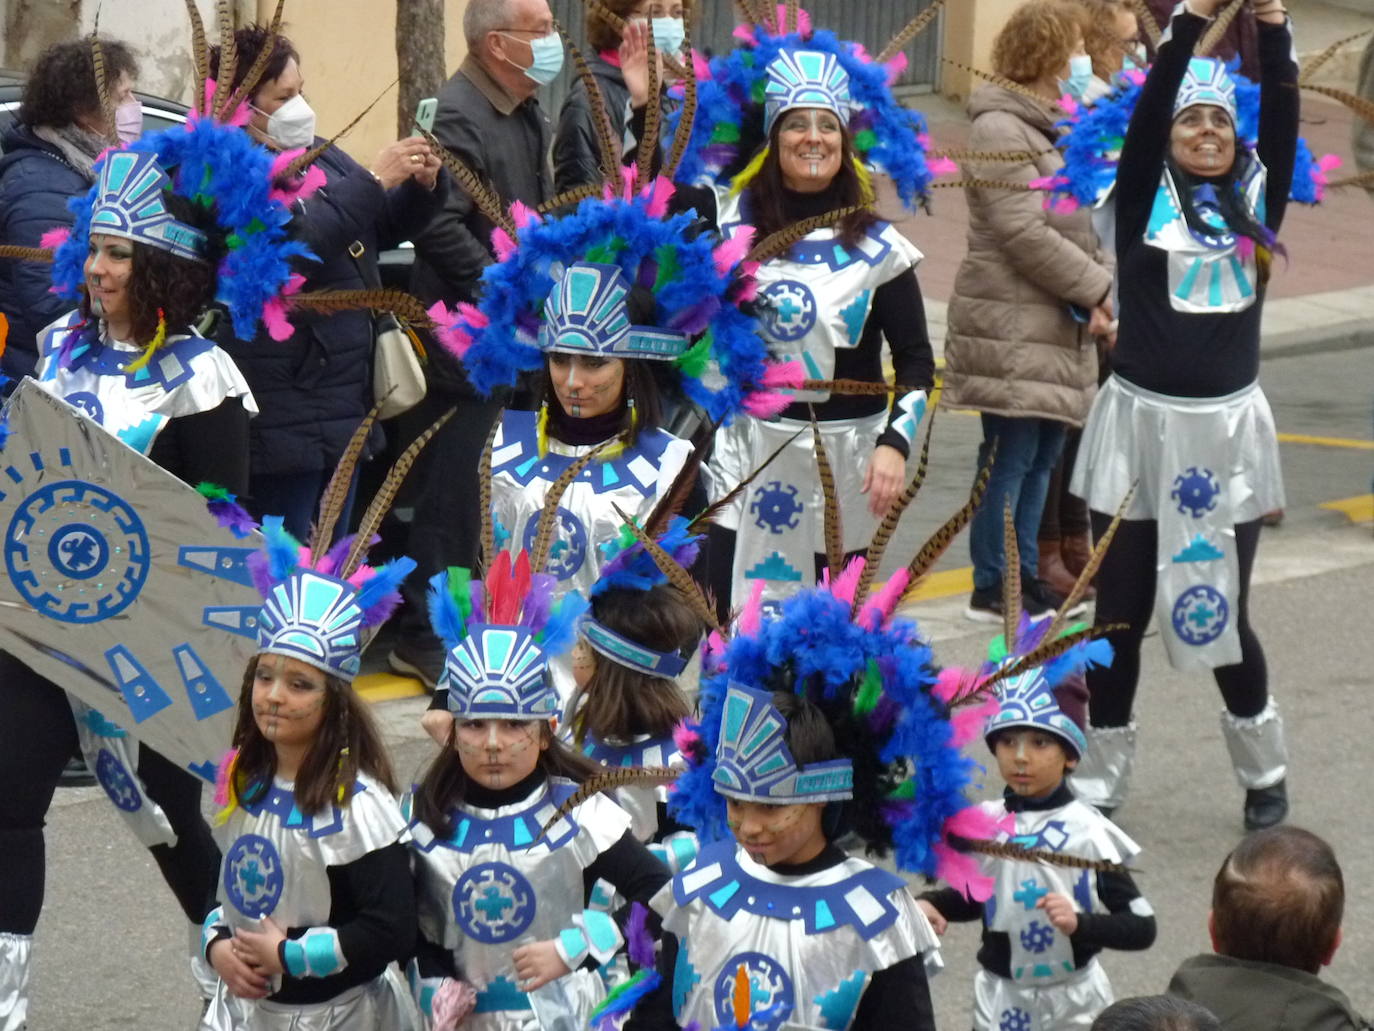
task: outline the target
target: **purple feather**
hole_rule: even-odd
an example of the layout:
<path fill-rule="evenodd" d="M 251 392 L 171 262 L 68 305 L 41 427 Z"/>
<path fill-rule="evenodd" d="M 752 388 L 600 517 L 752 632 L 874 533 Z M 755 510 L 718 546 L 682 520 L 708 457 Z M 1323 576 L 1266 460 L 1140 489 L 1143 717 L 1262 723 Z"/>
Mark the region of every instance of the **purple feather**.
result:
<path fill-rule="evenodd" d="M 356 538 L 356 534 L 348 534 L 333 544 L 317 565 L 317 570 L 325 575 L 334 576 L 346 558 Z"/>
<path fill-rule="evenodd" d="M 264 553 L 255 551 L 247 557 L 246 564 L 254 587 L 263 598 L 267 597 L 277 582 L 274 578 L 269 568 L 269 560 Z"/>
<path fill-rule="evenodd" d="M 657 278 L 659 269 L 658 261 L 650 257 L 646 257 L 640 264 L 634 284 L 646 290 L 651 290 Z"/>
<path fill-rule="evenodd" d="M 721 303 L 718 296 L 708 296 L 699 302 L 674 315 L 669 321 L 668 327 L 691 335 L 699 334 L 705 330 L 714 316 L 720 311 Z"/>
<path fill-rule="evenodd" d="M 472 612 L 469 618 L 471 622 L 484 622 L 486 612 L 486 600 L 485 587 L 481 581 L 474 580 L 469 583 L 470 596 L 472 604 Z"/>
<path fill-rule="evenodd" d="M 364 627 L 379 626 L 387 620 L 399 604 L 401 599 L 399 589 L 402 582 L 416 567 L 416 562 L 408 557 L 400 557 L 375 570 L 372 576 L 360 588 L 356 601 L 364 614 Z"/>
<path fill-rule="evenodd" d="M 648 909 L 641 903 L 637 901 L 632 904 L 625 931 L 628 955 L 631 962 L 641 968 L 653 968 L 655 961 L 655 953 L 654 940 L 648 929 Z"/>
<path fill-rule="evenodd" d="M 232 494 L 228 498 L 209 501 L 206 506 L 211 515 L 215 517 L 219 526 L 229 530 L 238 538 L 246 538 L 259 527 L 255 519 L 237 502 Z"/>
<path fill-rule="evenodd" d="M 554 598 L 554 593 L 557 583 L 556 577 L 546 573 L 537 573 L 532 576 L 531 585 L 522 606 L 522 622 L 536 634 L 543 629 L 549 617 Z"/>

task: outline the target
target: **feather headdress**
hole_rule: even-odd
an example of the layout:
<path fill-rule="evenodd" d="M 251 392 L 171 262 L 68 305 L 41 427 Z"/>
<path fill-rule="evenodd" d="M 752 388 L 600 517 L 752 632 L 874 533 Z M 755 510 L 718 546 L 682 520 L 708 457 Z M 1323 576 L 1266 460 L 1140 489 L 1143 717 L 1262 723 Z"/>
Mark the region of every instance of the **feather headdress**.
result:
<path fill-rule="evenodd" d="M 788 399 L 777 390 L 800 383 L 799 368 L 774 364 L 751 319 L 738 306 L 752 295 L 752 269 L 737 239 L 721 242 L 713 234 L 697 232 L 692 213 L 668 214 L 673 185 L 661 177 L 641 189 L 584 199 L 570 215 L 543 217 L 517 203 L 510 208 L 519 243 L 494 233 L 500 260 L 484 270 L 481 302 L 477 306 L 461 304 L 456 314 L 432 308 L 441 343 L 461 360 L 473 385 L 484 394 L 515 382 L 520 373 L 542 367 L 544 350 L 597 350 L 605 354 L 663 359 L 675 372 L 684 392 L 716 421 L 727 421 L 739 411 L 766 416 L 784 408 Z M 639 325 L 629 325 L 628 292 L 652 301 L 652 314 Z"/>
<path fill-rule="evenodd" d="M 809 96 L 808 105 L 849 110 L 843 113 L 858 160 L 890 176 L 908 208 L 924 201 L 933 176 L 953 171 L 953 164 L 928 155 L 929 141 L 923 116 L 898 104 L 890 87 L 906 68 L 907 60 L 901 49 L 883 48 L 880 61 L 872 58 L 862 44 L 841 40 L 827 30 L 813 30 L 810 17 L 799 9 L 793 14 L 779 7 L 779 16 L 752 20 L 736 29 L 739 45 L 730 53 L 713 59 L 696 85 L 696 117 L 678 174 L 679 181 L 694 182 L 727 174 L 766 140 L 765 109 L 771 96 L 774 109 L 789 96 L 798 103 Z M 817 55 L 811 59 L 818 73 L 816 83 L 779 87 L 779 83 L 795 79 L 807 66 L 797 64 L 799 54 Z M 919 15 L 898 38 L 904 48 L 931 20 Z"/>

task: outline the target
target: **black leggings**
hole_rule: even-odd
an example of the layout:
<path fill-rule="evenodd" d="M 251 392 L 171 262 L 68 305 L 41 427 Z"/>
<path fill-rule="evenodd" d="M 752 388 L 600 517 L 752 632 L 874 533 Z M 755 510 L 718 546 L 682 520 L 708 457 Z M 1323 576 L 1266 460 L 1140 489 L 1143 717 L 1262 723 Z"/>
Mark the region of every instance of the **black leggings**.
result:
<path fill-rule="evenodd" d="M 75 721 L 65 692 L 6 653 L 0 652 L 0 803 L 0 933 L 33 934 L 42 907 L 45 875 L 44 821 L 62 769 L 78 744 Z M 178 838 L 175 845 L 161 845 L 149 849 L 188 920 L 199 924 L 214 905 L 221 854 L 200 812 L 201 784 L 194 776 L 147 747 L 139 747 L 138 773 L 150 797 L 161 806 Z"/>
<path fill-rule="evenodd" d="M 1140 644 L 1153 612 L 1156 584 L 1157 529 L 1154 520 L 1122 520 L 1098 573 L 1095 625 L 1126 623 L 1126 628 L 1107 635 L 1116 653 L 1111 666 L 1090 669 L 1086 675 L 1090 693 L 1090 723 L 1096 727 L 1122 727 L 1130 723 L 1140 667 Z M 1260 520 L 1235 525 L 1239 580 L 1236 623 L 1243 655 L 1239 663 L 1212 670 L 1228 712 L 1239 718 L 1254 717 L 1264 710 L 1268 700 L 1266 663 L 1263 650 L 1251 626 L 1248 608 L 1250 583 L 1261 527 Z M 1101 540 L 1113 517 L 1092 510 L 1091 517 L 1094 540 Z"/>

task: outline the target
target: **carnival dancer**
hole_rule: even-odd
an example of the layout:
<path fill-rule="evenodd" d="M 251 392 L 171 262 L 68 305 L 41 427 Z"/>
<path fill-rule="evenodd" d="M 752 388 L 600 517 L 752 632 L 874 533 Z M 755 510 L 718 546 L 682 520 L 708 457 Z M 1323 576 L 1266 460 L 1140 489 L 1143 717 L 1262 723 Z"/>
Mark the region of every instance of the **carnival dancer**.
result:
<path fill-rule="evenodd" d="M 205 921 L 202 948 L 223 982 L 201 1025 L 209 1031 L 409 1029 L 418 1026 L 418 1015 L 396 964 L 411 956 L 417 930 L 406 826 L 388 753 L 366 704 L 352 691 L 365 641 L 399 604 L 399 584 L 416 564 L 407 557 L 374 569 L 365 565 L 366 553 L 407 465 L 433 428 L 403 457 L 365 514 L 358 533 L 331 543 L 371 423 L 364 421 L 323 495 L 314 534 L 306 547 L 289 535 L 279 515 L 264 519 L 265 546 L 249 565 L 265 601 L 257 620 L 259 652 L 245 670 L 232 751 L 222 763 L 219 780 L 226 846 L 221 879 L 221 904 Z"/>
<path fill-rule="evenodd" d="M 1032 622 L 1009 593 L 1003 633 L 991 643 L 986 664 L 974 674 L 946 668 L 941 677 L 994 685 L 999 706 L 986 722 L 984 738 L 1007 785 L 1002 798 L 983 802 L 984 812 L 1002 829 L 999 838 L 1023 847 L 1073 855 L 1085 861 L 1078 869 L 1030 862 L 1016 855 L 982 857 L 984 869 L 996 885 L 990 898 L 979 903 L 951 886 L 918 895 L 918 904 L 941 936 L 950 921 L 983 920 L 984 927 L 974 988 L 975 1031 L 1049 1031 L 1091 1027 L 1097 1014 L 1114 1000 L 1109 981 L 1096 956 L 1104 948 L 1140 950 L 1153 944 L 1156 929 L 1152 910 L 1124 867 L 1140 853 L 1135 843 L 1092 806 L 1075 799 L 1066 779 L 1084 753 L 1087 692 L 1082 670 L 1111 662 L 1111 644 L 1069 627 L 1067 614 Z M 1068 614 L 1087 585 L 1092 568 L 1071 589 L 1059 613 Z M 1009 556 L 1016 557 L 1015 534 L 1005 533 Z M 1090 568 L 1100 559 L 1101 549 L 1087 561 Z M 1055 649 L 1056 640 L 1075 643 Z"/>
<path fill-rule="evenodd" d="M 451 722 L 444 746 L 409 799 L 419 902 L 420 944 L 410 975 L 422 1010 L 434 1031 L 451 1031 L 457 1024 L 480 1031 L 529 1027 L 582 1027 L 606 990 L 593 968 L 611 962 L 624 942 L 612 915 L 587 906 L 591 884 L 604 878 L 627 900 L 648 901 L 669 875 L 633 835 L 630 816 L 606 795 L 579 789 L 579 783 L 602 768 L 568 748 L 553 732 L 561 708 L 547 671 L 550 658 L 571 646 L 587 602 L 575 591 L 556 599 L 556 578 L 541 569 L 553 525 L 547 520 L 535 554 L 500 552 L 481 581 L 462 568 L 439 573 L 431 582 L 431 612 L 435 630 L 450 648 L 444 677 Z"/>
<path fill-rule="evenodd" d="M 1171 661 L 1179 669 L 1211 669 L 1223 698 L 1222 728 L 1237 779 L 1246 792 L 1244 819 L 1248 829 L 1272 825 L 1287 816 L 1287 758 L 1282 723 L 1268 690 L 1264 654 L 1249 620 L 1249 589 L 1262 515 L 1284 505 L 1273 417 L 1257 380 L 1262 305 L 1294 173 L 1299 105 L 1290 25 L 1280 0 L 1257 2 L 1263 75 L 1256 148 L 1238 147 L 1236 85 L 1220 61 L 1191 58 L 1219 0 L 1190 0 L 1178 7 L 1131 118 L 1116 175 L 1122 330 L 1112 359 L 1114 371 L 1094 405 L 1074 472 L 1073 491 L 1088 500 L 1096 532 L 1132 481 L 1140 486 L 1099 572 L 1096 624 L 1125 626 L 1109 635 L 1117 657 L 1111 667 L 1088 671 L 1091 698 L 1088 749 L 1073 780 L 1079 796 L 1110 811 L 1123 802 L 1136 743 L 1132 709 L 1139 672 L 1140 643 L 1154 611 Z"/>
<path fill-rule="evenodd" d="M 250 335 L 260 320 L 279 310 L 292 282 L 290 260 L 307 254 L 283 232 L 297 185 L 273 182 L 273 157 L 237 130 L 194 112 L 186 127 L 155 134 L 109 152 L 95 165 L 96 184 L 75 204 L 75 224 L 69 233 L 52 234 L 54 291 L 77 302 L 77 309 L 39 334 L 36 378 L 44 389 L 82 411 L 119 439 L 189 484 L 210 480 L 237 494 L 246 488 L 249 420 L 257 408 L 242 376 L 227 355 L 193 328 L 213 301 L 224 303 L 237 330 Z M 220 854 L 200 813 L 200 781 L 78 702 L 72 705 L 58 686 L 6 654 L 0 657 L 0 778 L 6 786 L 0 809 L 0 1020 L 0 1027 L 8 1031 L 24 1025 L 30 948 L 44 890 L 43 822 L 59 773 L 79 737 L 93 764 L 99 752 L 108 753 L 106 783 L 121 785 L 121 805 L 140 841 L 148 847 L 189 921 L 198 927 L 212 906 Z M 196 972 L 203 995 L 212 991 L 214 976 L 201 965 Z"/>
<path fill-rule="evenodd" d="M 743 46 L 710 63 L 710 78 L 699 83 L 699 113 L 678 181 L 709 186 L 683 195 L 730 239 L 752 226 L 760 240 L 798 226 L 758 269 L 760 329 L 778 356 L 802 361 L 807 379 L 855 381 L 873 387 L 868 393 L 797 392 L 779 420 L 741 419 L 718 432 L 710 467 L 717 484 L 737 484 L 787 440 L 794 441 L 775 461 L 766 480 L 724 512 L 712 534 L 711 581 L 722 615 L 747 600 L 753 583 L 764 583 L 764 599 L 772 604 L 815 580 L 821 552 L 820 488 L 815 483 L 810 433 L 796 434 L 815 417 L 834 461 L 847 550 L 860 549 L 901 488 L 908 453 L 923 415 L 935 368 L 915 268 L 923 255 L 902 233 L 869 210 L 875 199 L 870 167 L 890 177 L 907 206 L 924 200 L 934 164 L 927 165 L 923 119 L 897 102 L 889 88 L 907 61 L 890 47 L 871 59 L 859 45 L 813 29 L 806 14 L 778 5 L 783 23 L 744 25 Z M 890 349 L 898 393 L 890 407 L 884 389 L 883 341 Z"/>

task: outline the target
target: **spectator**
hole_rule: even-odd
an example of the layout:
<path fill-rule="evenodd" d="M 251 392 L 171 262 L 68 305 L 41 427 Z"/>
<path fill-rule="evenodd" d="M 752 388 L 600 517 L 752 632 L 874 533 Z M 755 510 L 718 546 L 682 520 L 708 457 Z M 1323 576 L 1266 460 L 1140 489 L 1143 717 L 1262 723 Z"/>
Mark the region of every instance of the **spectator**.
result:
<path fill-rule="evenodd" d="M 1259 39 L 1255 15 L 1249 2 L 1242 7 L 1210 56 L 1227 61 L 1239 56 L 1241 63 L 1239 72 L 1252 81 L 1258 81 L 1260 72 Z M 1167 26 L 1174 11 L 1178 5 L 1178 0 L 1145 0 L 1159 27 Z"/>
<path fill-rule="evenodd" d="M 1053 146 L 1060 133 L 1055 124 L 1066 115 L 1058 103 L 1071 55 L 1084 53 L 1080 10 L 1064 0 L 1032 0 L 1015 10 L 993 45 L 994 71 L 1024 89 L 992 83 L 978 87 L 969 101 L 972 128 L 968 147 L 975 152 L 1030 152 L 1033 160 L 975 164 L 968 171 L 983 184 L 967 188 L 970 212 L 968 252 L 958 272 L 949 309 L 944 404 L 981 412 L 984 436 L 978 465 L 987 465 L 995 440 L 997 450 L 986 495 L 969 530 L 974 588 L 966 614 L 975 621 L 1002 621 L 1003 510 L 1011 505 L 1020 557 L 1024 610 L 1036 617 L 1058 607 L 1064 598 L 1039 578 L 1037 535 L 1052 470 L 1060 456 L 1066 426 L 1081 426 L 1096 392 L 1098 363 L 1093 337 L 1111 333 L 1111 261 L 1097 245 L 1088 209 L 1067 213 L 1046 209 L 1039 193 L 991 184 L 1025 184 L 1056 173 L 1064 162 Z"/>
<path fill-rule="evenodd" d="M 1215 1016 L 1201 1006 L 1165 995 L 1136 997 L 1120 1000 L 1101 1012 L 1092 1026 L 1091 1031 L 1220 1031 L 1220 1025 Z"/>
<path fill-rule="evenodd" d="M 657 78 L 661 91 L 666 85 L 662 56 L 682 58 L 684 5 L 682 0 L 607 0 L 602 8 L 587 8 L 586 38 L 595 52 L 587 61 L 598 86 L 614 138 L 620 146 L 622 161 L 628 165 L 636 159 L 649 99 L 647 38 L 652 33 L 659 54 Z M 577 79 L 561 109 L 553 154 L 556 192 L 603 181 L 590 95 L 584 81 Z M 607 19 L 602 10 L 626 19 L 624 37 Z"/>
<path fill-rule="evenodd" d="M 552 179 L 548 163 L 551 127 L 535 96 L 562 69 L 563 47 L 546 0 L 469 0 L 462 21 L 469 54 L 439 93 L 434 135 L 507 203 L 519 200 L 534 208 L 552 195 Z M 478 463 L 488 432 L 508 399 L 502 394 L 479 400 L 457 362 L 438 346 L 430 348 L 427 398 L 412 414 L 417 430 L 426 426 L 455 404 L 460 411 L 431 441 L 418 464 L 417 483 L 421 483 L 407 551 L 420 566 L 404 588 L 408 604 L 398 623 L 398 642 L 388 658 L 393 671 L 419 677 L 432 691 L 443 668 L 445 650 L 429 629 L 424 594 L 428 577 L 447 566 L 475 566 L 479 533 Z M 417 255 L 411 288 L 425 303 L 475 301 L 482 270 L 495 259 L 490 240 L 492 226 L 465 191 L 453 190 L 441 214 L 415 242 Z"/>
<path fill-rule="evenodd" d="M 1358 173 L 1366 174 L 1374 173 L 1374 121 L 1364 120 L 1357 115 L 1354 120 L 1353 137 L 1354 155 Z M 1367 100 L 1374 101 L 1374 37 L 1370 38 L 1362 55 L 1359 66 L 1357 94 Z M 1374 182 L 1367 185 L 1371 198 L 1374 198 Z"/>
<path fill-rule="evenodd" d="M 1325 841 L 1304 829 L 1281 826 L 1249 834 L 1226 858 L 1215 878 L 1208 928 L 1215 954 L 1193 956 L 1181 965 L 1169 983 L 1169 994 L 1201 1003 L 1216 1013 L 1223 1031 L 1354 1031 L 1372 1026 L 1356 1013 L 1346 995 L 1317 976 L 1322 967 L 1330 964 L 1342 940 L 1342 919 L 1345 895 L 1342 871 L 1333 851 Z"/>
<path fill-rule="evenodd" d="M 139 70 L 131 51 L 121 42 L 102 38 L 101 47 L 117 125 L 108 125 L 96 84 L 90 38 L 53 45 L 38 58 L 26 81 L 17 119 L 0 142 L 0 239 L 8 244 L 38 247 L 44 232 L 74 224 L 67 200 L 85 193 L 94 181 L 92 166 L 97 156 L 111 144 L 118 126 L 124 139 L 136 138 L 142 110 L 132 91 Z M 71 309 L 71 302 L 51 292 L 51 267 L 44 262 L 0 261 L 0 310 L 9 320 L 8 342 L 2 365 L 5 374 L 16 380 L 33 372 L 38 358 L 36 339 L 40 330 Z"/>
<path fill-rule="evenodd" d="M 254 515 L 284 515 L 286 530 L 303 540 L 308 535 L 318 500 L 354 430 L 372 405 L 371 373 L 374 330 L 368 311 L 322 314 L 300 311 L 291 313 L 292 335 L 285 341 L 272 339 L 263 328 L 252 341 L 238 341 L 226 326 L 218 339 L 242 370 L 262 411 L 252 424 L 249 493 Z M 417 234 L 438 210 L 443 191 L 437 190 L 440 162 L 423 139 L 409 138 L 386 145 L 368 170 L 335 146 L 327 149 L 316 162 L 327 178 L 323 189 L 293 206 L 292 232 L 309 246 L 319 263 L 303 263 L 304 290 L 358 289 L 380 285 L 376 254 Z M 291 41 L 257 24 L 237 29 L 233 87 L 238 87 L 264 48 L 272 48 L 266 70 L 248 102 L 253 113 L 245 130 L 258 142 L 276 151 L 315 146 L 323 142 L 314 132 L 315 117 L 303 95 L 304 80 L 298 54 Z M 221 54 L 217 46 L 211 50 L 211 73 L 217 76 Z M 379 430 L 371 443 L 381 445 Z M 347 526 L 347 509 L 339 522 Z"/>

